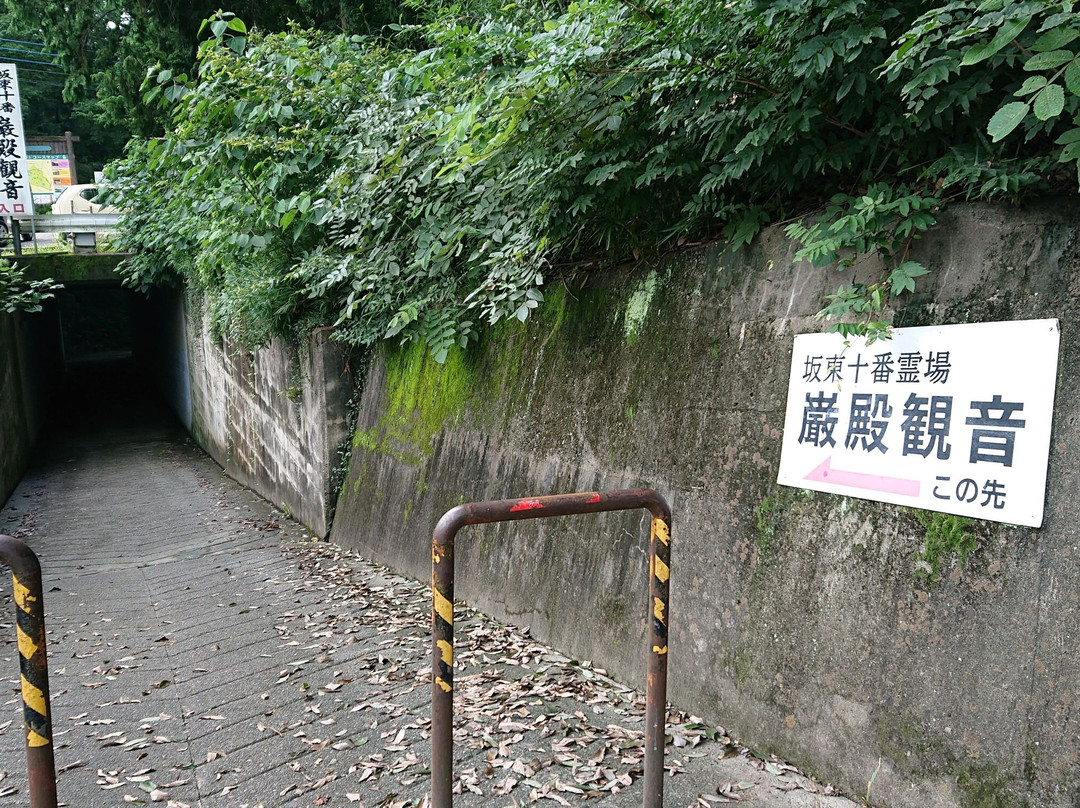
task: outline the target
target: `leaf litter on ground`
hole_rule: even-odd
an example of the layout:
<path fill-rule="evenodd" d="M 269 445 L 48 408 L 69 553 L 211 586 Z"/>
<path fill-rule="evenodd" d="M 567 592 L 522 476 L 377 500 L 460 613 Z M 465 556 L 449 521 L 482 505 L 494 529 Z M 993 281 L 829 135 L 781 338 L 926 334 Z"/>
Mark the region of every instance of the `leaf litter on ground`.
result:
<path fill-rule="evenodd" d="M 469 749 L 468 763 L 456 764 L 453 790 L 465 804 L 518 806 L 545 801 L 567 806 L 621 792 L 642 778 L 644 755 L 644 694 L 618 682 L 591 662 L 574 660 L 531 638 L 529 629 L 503 624 L 460 604 L 455 609 L 454 750 Z M 394 805 L 400 787 L 428 790 L 430 743 L 427 690 L 430 686 L 430 588 L 399 576 L 340 547 L 323 542 L 295 541 L 283 545 L 283 551 L 324 595 L 319 609 L 292 609 L 279 615 L 278 636 L 313 654 L 281 672 L 277 684 L 291 682 L 309 663 L 331 660 L 337 650 L 361 641 L 365 649 L 311 695 L 320 698 L 337 697 L 337 704 L 318 703 L 315 715 L 341 713 L 344 728 L 356 714 L 372 736 L 371 748 L 334 775 L 346 780 L 348 800 L 365 805 Z M 765 776 L 761 781 L 780 791 L 798 789 L 826 796 L 835 793 L 830 786 L 817 784 L 777 758 L 759 760 L 726 732 L 682 711 L 668 710 L 666 776 L 680 776 L 695 759 L 741 757 Z M 758 783 L 738 781 L 717 783 L 714 793 L 699 796 L 692 806 L 741 801 Z M 376 698 L 368 694 L 352 704 L 349 691 L 352 679 L 383 689 Z M 351 741 L 319 741 L 323 748 L 346 751 Z M 318 790 L 312 772 L 298 791 Z M 342 728 L 337 736 L 354 741 L 357 735 Z M 403 806 L 417 806 L 420 796 L 399 803 Z M 373 788 L 388 788 L 394 793 L 383 796 Z M 424 697 L 409 696 L 419 688 Z"/>

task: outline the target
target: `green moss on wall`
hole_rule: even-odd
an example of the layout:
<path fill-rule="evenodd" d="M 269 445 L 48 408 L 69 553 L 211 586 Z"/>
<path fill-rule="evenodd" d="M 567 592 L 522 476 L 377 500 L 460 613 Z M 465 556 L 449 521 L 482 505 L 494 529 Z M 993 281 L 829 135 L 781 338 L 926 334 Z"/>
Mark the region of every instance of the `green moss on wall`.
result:
<path fill-rule="evenodd" d="M 984 762 L 969 762 L 956 767 L 955 772 L 958 786 L 962 793 L 962 803 L 965 808 L 1030 808 L 1029 800 L 1016 796 L 1009 776 L 992 765 Z"/>
<path fill-rule="evenodd" d="M 883 751 L 890 761 L 910 777 L 941 777 L 954 779 L 960 793 L 960 802 L 963 808 L 1030 808 L 1030 803 L 1015 793 L 1020 783 L 988 759 L 958 759 L 950 743 L 943 737 L 914 722 L 893 719 L 878 729 L 878 739 Z"/>
<path fill-rule="evenodd" d="M 25 269 L 28 277 L 35 279 L 52 278 L 61 283 L 92 281 L 119 281 L 120 277 L 114 273 L 117 267 L 127 254 L 87 254 L 51 253 L 36 255 L 25 255 L 12 260 Z"/>
<path fill-rule="evenodd" d="M 973 523 L 972 519 L 951 514 L 919 510 L 914 512 L 916 518 L 925 529 L 924 541 L 920 549 L 916 554 L 916 577 L 929 581 L 935 580 L 940 577 L 942 561 L 955 553 L 961 568 L 965 564 L 969 554 L 977 548 L 977 539 L 968 529 Z"/>
<path fill-rule="evenodd" d="M 411 464 L 418 464 L 432 454 L 434 438 L 448 422 L 454 422 L 462 416 L 466 404 L 473 395 L 474 376 L 466 350 L 453 349 L 442 364 L 435 362 L 426 346 L 418 343 L 410 343 L 387 353 L 384 400 L 378 425 L 373 429 L 356 431 L 353 435 L 353 447 L 388 455 Z"/>
<path fill-rule="evenodd" d="M 631 295 L 627 303 L 623 319 L 626 345 L 631 347 L 637 343 L 643 327 L 650 305 L 657 289 L 657 275 L 656 271 L 650 271 L 646 278 L 642 281 Z"/>

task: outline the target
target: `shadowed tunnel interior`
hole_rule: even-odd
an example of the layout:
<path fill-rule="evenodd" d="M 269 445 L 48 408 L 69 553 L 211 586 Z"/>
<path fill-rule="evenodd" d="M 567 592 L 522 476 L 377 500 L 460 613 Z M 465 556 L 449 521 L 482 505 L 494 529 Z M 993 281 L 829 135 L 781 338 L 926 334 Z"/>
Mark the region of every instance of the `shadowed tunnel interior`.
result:
<path fill-rule="evenodd" d="M 89 436 L 108 437 L 102 433 L 115 432 L 118 439 L 137 439 L 141 430 L 182 433 L 184 428 L 175 414 L 186 410 L 188 395 L 179 291 L 161 291 L 148 296 L 113 283 L 68 284 L 35 316 L 34 373 L 41 396 L 41 436 L 45 441 Z"/>

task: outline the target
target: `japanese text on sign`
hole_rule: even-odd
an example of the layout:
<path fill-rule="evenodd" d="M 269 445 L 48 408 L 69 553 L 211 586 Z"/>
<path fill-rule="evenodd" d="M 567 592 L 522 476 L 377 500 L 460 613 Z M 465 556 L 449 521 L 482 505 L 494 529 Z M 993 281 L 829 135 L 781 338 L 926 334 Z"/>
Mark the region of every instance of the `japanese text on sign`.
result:
<path fill-rule="evenodd" d="M 871 344 L 833 334 L 804 334 L 795 338 L 778 483 L 1017 524 L 1041 526 L 1060 333 L 1056 319 L 894 330 L 894 339 Z"/>
<path fill-rule="evenodd" d="M 33 214 L 33 205 L 26 154 L 18 81 L 14 64 L 0 63 L 0 216 L 23 215 L 28 216 Z"/>

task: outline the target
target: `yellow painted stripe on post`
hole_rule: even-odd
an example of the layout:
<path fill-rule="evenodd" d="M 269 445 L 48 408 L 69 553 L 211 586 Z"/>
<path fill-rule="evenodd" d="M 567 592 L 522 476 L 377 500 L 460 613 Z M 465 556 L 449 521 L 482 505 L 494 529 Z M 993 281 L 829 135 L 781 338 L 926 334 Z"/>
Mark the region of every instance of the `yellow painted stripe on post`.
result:
<path fill-rule="evenodd" d="M 29 603 L 38 599 L 31 596 L 31 590 L 20 582 L 17 577 L 13 574 L 12 578 L 13 582 L 13 592 L 15 601 L 18 607 L 24 611 L 29 611 Z"/>
<path fill-rule="evenodd" d="M 50 740 L 40 735 L 32 730 L 29 730 L 27 737 L 27 746 L 34 748 L 49 745 Z"/>
<path fill-rule="evenodd" d="M 444 640 L 437 641 L 437 645 L 441 652 L 441 656 L 442 662 L 449 666 L 453 666 L 453 648 L 451 644 Z"/>
<path fill-rule="evenodd" d="M 652 529 L 655 536 L 665 545 L 670 545 L 670 533 L 669 528 L 665 521 L 658 517 L 654 517 L 652 524 Z"/>
<path fill-rule="evenodd" d="M 670 574 L 670 569 L 666 563 L 661 559 L 657 558 L 655 565 L 655 576 L 661 583 L 665 583 L 669 580 Z"/>
<path fill-rule="evenodd" d="M 21 680 L 23 699 L 26 705 L 42 716 L 48 716 L 48 711 L 46 701 L 43 692 L 29 681 L 23 676 Z"/>
<path fill-rule="evenodd" d="M 654 617 L 663 624 L 665 621 L 664 611 L 665 607 L 664 602 L 659 598 L 654 598 Z"/>
<path fill-rule="evenodd" d="M 654 653 L 661 654 L 667 654 L 668 648 L 666 645 L 662 647 L 656 646 L 654 645 L 652 649 Z"/>
<path fill-rule="evenodd" d="M 434 607 L 437 614 L 447 623 L 453 625 L 453 604 L 443 596 L 437 589 L 433 589 Z"/>
<path fill-rule="evenodd" d="M 26 634 L 21 628 L 17 626 L 17 636 L 19 652 L 24 659 L 30 660 L 35 654 L 39 647 L 30 636 Z"/>
<path fill-rule="evenodd" d="M 449 692 L 452 690 L 452 686 L 447 683 L 440 677 L 436 677 L 435 682 L 441 687 L 444 692 Z"/>

